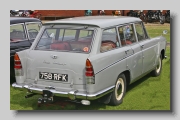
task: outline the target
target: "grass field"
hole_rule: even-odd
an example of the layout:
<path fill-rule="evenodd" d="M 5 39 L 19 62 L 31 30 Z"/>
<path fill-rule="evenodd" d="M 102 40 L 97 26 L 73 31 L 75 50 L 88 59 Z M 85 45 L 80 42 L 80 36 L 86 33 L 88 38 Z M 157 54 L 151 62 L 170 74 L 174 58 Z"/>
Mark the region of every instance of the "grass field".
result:
<path fill-rule="evenodd" d="M 161 35 L 163 30 L 167 30 L 168 32 L 165 36 L 167 40 L 168 43 L 170 43 L 170 25 L 160 25 L 162 26 L 158 25 L 155 26 L 151 25 L 145 25 L 148 33 L 150 37 L 155 37 L 159 35 Z"/>
<path fill-rule="evenodd" d="M 37 106 L 37 101 L 40 96 L 36 96 L 26 99 L 23 97 L 27 94 L 26 93 L 21 91 L 15 90 L 10 86 L 10 109 L 13 110 L 170 110 L 170 46 L 167 46 L 166 50 L 166 54 L 168 58 L 163 60 L 163 66 L 161 75 L 157 77 L 153 77 L 149 74 L 132 84 L 127 88 L 127 92 L 122 104 L 118 106 L 112 106 L 106 105 L 99 103 L 96 101 L 92 101 L 90 106 L 84 106 L 80 104 L 67 102 L 63 102 L 59 101 L 54 104 L 43 105 L 40 107 Z M 162 26 L 156 26 L 150 25 L 152 26 L 146 26 L 150 37 L 161 35 L 162 31 L 162 30 L 166 29 L 169 33 L 165 36 L 170 43 L 170 27 L 161 25 Z"/>

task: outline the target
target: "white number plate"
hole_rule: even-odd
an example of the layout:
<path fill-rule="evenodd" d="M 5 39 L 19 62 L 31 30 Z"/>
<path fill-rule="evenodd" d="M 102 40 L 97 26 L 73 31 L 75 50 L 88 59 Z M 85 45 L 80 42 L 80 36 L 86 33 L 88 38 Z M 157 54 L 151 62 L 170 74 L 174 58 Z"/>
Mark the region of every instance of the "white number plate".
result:
<path fill-rule="evenodd" d="M 48 80 L 61 81 L 68 82 L 68 75 L 66 74 L 53 73 L 43 72 L 39 72 L 39 78 L 42 79 Z"/>

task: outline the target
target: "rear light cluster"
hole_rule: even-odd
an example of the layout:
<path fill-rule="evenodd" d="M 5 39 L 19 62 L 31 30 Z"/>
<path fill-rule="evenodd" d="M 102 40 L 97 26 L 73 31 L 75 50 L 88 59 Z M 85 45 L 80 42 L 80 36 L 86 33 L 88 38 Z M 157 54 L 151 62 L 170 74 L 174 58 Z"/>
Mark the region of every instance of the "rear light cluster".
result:
<path fill-rule="evenodd" d="M 87 82 L 87 84 L 95 84 L 95 80 L 93 67 L 89 59 L 87 59 L 86 62 L 86 69 L 85 73 Z"/>
<path fill-rule="evenodd" d="M 18 55 L 16 53 L 14 56 L 14 69 L 21 69 L 22 67 L 21 62 Z"/>
<path fill-rule="evenodd" d="M 14 63 L 15 75 L 18 76 L 23 76 L 23 74 L 21 62 L 19 57 L 17 53 L 14 55 Z"/>

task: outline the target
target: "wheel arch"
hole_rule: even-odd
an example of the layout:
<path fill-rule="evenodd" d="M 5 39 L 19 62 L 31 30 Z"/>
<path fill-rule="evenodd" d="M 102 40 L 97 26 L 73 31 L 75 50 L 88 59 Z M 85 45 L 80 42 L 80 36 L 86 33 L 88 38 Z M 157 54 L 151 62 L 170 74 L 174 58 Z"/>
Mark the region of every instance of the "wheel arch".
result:
<path fill-rule="evenodd" d="M 161 51 L 162 61 L 165 57 L 165 50 L 163 48 Z"/>
<path fill-rule="evenodd" d="M 126 86 L 130 84 L 130 79 L 131 79 L 130 75 L 131 77 L 130 72 L 129 70 L 126 70 L 122 72 L 118 75 L 123 74 L 124 74 L 126 78 Z"/>

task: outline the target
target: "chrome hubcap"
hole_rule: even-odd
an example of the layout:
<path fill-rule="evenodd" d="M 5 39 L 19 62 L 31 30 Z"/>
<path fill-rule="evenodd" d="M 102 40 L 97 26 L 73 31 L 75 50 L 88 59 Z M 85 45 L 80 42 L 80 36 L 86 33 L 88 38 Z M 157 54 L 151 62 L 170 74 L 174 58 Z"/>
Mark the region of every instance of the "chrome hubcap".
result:
<path fill-rule="evenodd" d="M 119 78 L 116 84 L 115 93 L 116 99 L 119 100 L 122 98 L 124 91 L 124 82 L 122 78 Z"/>
<path fill-rule="evenodd" d="M 156 72 L 159 73 L 161 68 L 161 59 L 159 57 L 159 62 L 156 68 Z"/>

